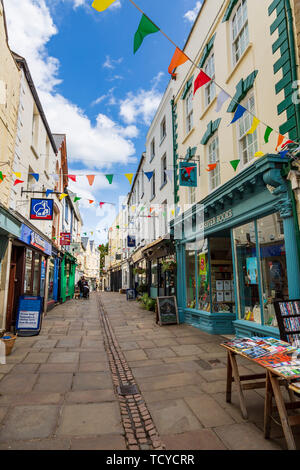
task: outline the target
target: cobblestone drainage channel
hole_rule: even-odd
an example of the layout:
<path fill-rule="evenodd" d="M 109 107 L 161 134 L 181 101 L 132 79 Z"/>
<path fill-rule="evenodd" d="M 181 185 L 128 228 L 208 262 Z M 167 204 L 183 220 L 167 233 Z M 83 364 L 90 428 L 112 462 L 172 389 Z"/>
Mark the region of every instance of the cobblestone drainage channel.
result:
<path fill-rule="evenodd" d="M 122 422 L 124 428 L 127 447 L 131 450 L 163 450 L 165 447 L 161 440 L 145 402 L 140 393 L 134 378 L 116 338 L 101 300 L 100 296 L 98 296 L 98 305 L 100 313 L 100 319 L 103 329 L 105 346 L 109 361 L 115 392 L 119 399 L 121 412 Z"/>

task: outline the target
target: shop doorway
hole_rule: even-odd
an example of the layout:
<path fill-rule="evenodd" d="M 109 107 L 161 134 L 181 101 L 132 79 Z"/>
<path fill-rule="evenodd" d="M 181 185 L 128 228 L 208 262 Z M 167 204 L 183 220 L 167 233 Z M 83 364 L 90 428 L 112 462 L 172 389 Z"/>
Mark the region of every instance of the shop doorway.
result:
<path fill-rule="evenodd" d="M 6 317 L 6 331 L 13 331 L 14 327 L 16 323 L 17 307 L 17 301 L 21 293 L 21 288 L 23 279 L 24 247 L 15 246 L 13 245 L 12 249 L 10 270 L 9 279 L 8 299 Z"/>

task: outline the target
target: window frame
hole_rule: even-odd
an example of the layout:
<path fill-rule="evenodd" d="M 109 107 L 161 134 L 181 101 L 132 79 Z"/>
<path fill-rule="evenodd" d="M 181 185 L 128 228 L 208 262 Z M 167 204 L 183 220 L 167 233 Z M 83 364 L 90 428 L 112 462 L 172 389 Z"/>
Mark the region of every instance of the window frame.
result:
<path fill-rule="evenodd" d="M 204 70 L 204 71 L 212 80 L 204 86 L 204 95 L 205 107 L 209 106 L 216 96 L 216 87 L 214 82 L 215 76 L 215 57 L 214 50 L 212 47 L 212 50 L 207 59 L 205 63 Z M 213 73 L 211 73 L 210 67 L 211 63 L 213 68 Z"/>
<path fill-rule="evenodd" d="M 150 163 L 155 157 L 155 137 L 154 137 L 151 142 L 150 145 Z"/>
<path fill-rule="evenodd" d="M 160 125 L 160 138 L 161 144 L 165 138 L 166 138 L 167 134 L 166 119 L 166 116 L 165 115 Z"/>
<path fill-rule="evenodd" d="M 185 122 L 186 134 L 188 134 L 193 129 L 194 125 L 193 106 L 193 92 L 191 88 L 187 94 L 187 95 L 184 101 L 185 111 Z M 189 101 L 191 104 L 191 109 L 189 109 Z M 189 100 L 190 98 L 190 102 Z"/>
<path fill-rule="evenodd" d="M 237 135 L 238 155 L 241 162 L 241 168 L 245 167 L 253 162 L 255 158 L 254 155 L 258 150 L 258 135 L 257 130 L 252 134 L 247 134 L 251 128 L 253 120 L 252 114 L 255 115 L 255 97 L 253 89 L 246 96 L 242 102 L 242 106 L 243 106 L 252 113 L 251 115 L 248 111 L 236 122 Z M 246 119 L 249 119 L 249 126 L 245 126 L 245 129 L 243 134 L 240 133 L 241 128 L 241 124 L 244 124 Z M 244 161 L 244 155 L 245 149 L 247 152 L 247 162 Z M 254 146 L 254 152 L 249 152 L 250 146 Z M 246 138 L 246 150 L 243 146 L 243 143 Z M 250 106 L 250 101 L 253 100 L 253 106 Z M 249 139 L 253 139 L 253 142 L 249 144 Z M 249 158 L 250 153 L 252 153 L 252 157 Z"/>
<path fill-rule="evenodd" d="M 236 6 L 232 14 L 232 18 L 230 22 L 231 38 L 231 48 L 232 62 L 232 66 L 235 67 L 237 63 L 238 63 L 245 52 L 250 42 L 249 37 L 248 9 L 247 0 L 240 0 Z M 233 29 L 235 28 L 234 23 L 237 18 L 238 13 L 240 8 L 242 9 L 245 8 L 246 14 L 246 18 L 237 32 Z M 243 50 L 240 46 L 241 42 L 240 42 L 243 35 L 246 31 L 247 37 L 247 41 Z M 237 59 L 237 52 L 239 52 L 239 56 Z M 241 14 L 245 14 L 241 9 Z M 238 48 L 235 47 L 238 43 Z"/>
<path fill-rule="evenodd" d="M 161 185 L 162 187 L 167 184 L 167 176 L 165 172 L 167 169 L 167 153 L 165 152 L 161 159 Z"/>
<path fill-rule="evenodd" d="M 209 140 L 207 144 L 207 159 L 208 165 L 211 164 L 218 163 L 217 167 L 213 170 L 208 173 L 209 177 L 209 192 L 213 191 L 218 188 L 221 184 L 220 160 L 219 148 L 219 138 L 217 133 L 216 132 Z M 217 158 L 212 161 L 211 156 L 212 156 L 211 149 L 212 145 L 217 141 L 217 145 L 216 149 L 217 153 Z M 220 183 L 215 185 L 214 181 L 220 181 L 218 182 Z"/>

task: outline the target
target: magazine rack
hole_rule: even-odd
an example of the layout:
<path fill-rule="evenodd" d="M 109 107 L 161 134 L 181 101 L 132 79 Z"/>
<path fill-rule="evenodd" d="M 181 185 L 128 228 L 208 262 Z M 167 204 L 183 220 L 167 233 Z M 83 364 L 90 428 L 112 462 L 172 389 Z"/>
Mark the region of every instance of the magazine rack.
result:
<path fill-rule="evenodd" d="M 300 300 L 289 300 L 287 301 L 280 301 L 274 302 L 275 311 L 280 332 L 280 339 L 287 342 L 295 345 L 295 346 L 300 348 Z"/>

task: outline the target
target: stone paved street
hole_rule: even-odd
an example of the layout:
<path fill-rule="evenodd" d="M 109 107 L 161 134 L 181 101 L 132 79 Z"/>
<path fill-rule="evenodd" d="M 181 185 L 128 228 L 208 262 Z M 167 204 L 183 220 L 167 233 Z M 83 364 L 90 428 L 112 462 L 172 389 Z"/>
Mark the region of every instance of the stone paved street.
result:
<path fill-rule="evenodd" d="M 154 314 L 141 309 L 137 302 L 126 302 L 124 295 L 106 293 L 92 295 L 89 301 L 73 300 L 50 311 L 44 320 L 40 336 L 28 338 L 18 338 L 12 354 L 7 359 L 7 364 L 0 366 L 0 449 L 97 449 L 112 450 L 133 449 L 242 450 L 278 450 L 286 448 L 281 429 L 272 423 L 272 440 L 264 440 L 263 432 L 264 390 L 245 392 L 249 418 L 246 422 L 241 416 L 235 391 L 231 405 L 225 402 L 226 352 L 219 345 L 223 338 L 209 335 L 187 325 L 179 325 L 160 327 L 155 324 Z M 248 374 L 260 369 L 245 360 L 239 361 L 241 373 Z M 120 384 L 135 384 L 138 390 L 132 394 L 118 394 Z M 300 438 L 296 435 L 297 444 L 300 449 Z M 100 310 L 103 306 L 105 315 Z"/>

